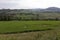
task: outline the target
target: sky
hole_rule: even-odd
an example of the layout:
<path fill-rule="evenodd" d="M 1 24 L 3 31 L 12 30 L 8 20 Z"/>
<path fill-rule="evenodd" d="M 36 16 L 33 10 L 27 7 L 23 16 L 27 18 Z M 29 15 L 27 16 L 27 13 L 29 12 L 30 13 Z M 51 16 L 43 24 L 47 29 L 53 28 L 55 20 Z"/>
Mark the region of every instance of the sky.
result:
<path fill-rule="evenodd" d="M 0 9 L 4 8 L 5 9 L 27 9 L 38 8 L 42 8 L 55 7 L 59 7 L 60 9 L 60 0 L 0 0 Z"/>

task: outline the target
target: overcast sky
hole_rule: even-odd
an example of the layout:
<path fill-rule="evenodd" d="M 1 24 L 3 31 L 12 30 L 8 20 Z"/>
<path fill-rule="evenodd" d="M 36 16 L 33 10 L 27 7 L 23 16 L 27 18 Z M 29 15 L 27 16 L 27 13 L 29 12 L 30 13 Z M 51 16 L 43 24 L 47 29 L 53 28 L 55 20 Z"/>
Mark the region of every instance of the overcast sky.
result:
<path fill-rule="evenodd" d="M 60 0 L 0 0 L 0 8 L 5 8 L 9 9 L 7 8 L 16 9 L 22 9 L 35 8 L 41 8 L 54 7 L 59 7 L 60 9 Z"/>

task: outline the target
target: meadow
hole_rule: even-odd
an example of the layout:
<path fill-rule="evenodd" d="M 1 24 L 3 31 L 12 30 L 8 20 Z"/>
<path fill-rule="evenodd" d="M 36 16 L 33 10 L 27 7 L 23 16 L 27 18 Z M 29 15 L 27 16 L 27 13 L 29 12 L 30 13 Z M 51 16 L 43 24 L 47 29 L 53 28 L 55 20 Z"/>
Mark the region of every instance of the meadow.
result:
<path fill-rule="evenodd" d="M 60 40 L 60 21 L 0 21 L 0 40 Z M 32 30 L 30 32 L 27 31 Z M 33 31 L 34 29 L 35 31 Z M 12 33 L 11 35 L 10 33 Z M 22 32 L 22 33 L 19 33 Z M 36 31 L 36 30 L 38 30 Z M 13 33 L 12 32 L 13 32 Z M 16 33 L 15 32 L 16 32 Z M 14 33 L 15 33 L 15 34 Z"/>
<path fill-rule="evenodd" d="M 21 31 L 32 30 L 41 30 L 52 29 L 56 29 L 60 28 L 60 21 L 0 21 L 0 33 L 13 32 L 21 32 L 19 31 L 23 32 Z"/>

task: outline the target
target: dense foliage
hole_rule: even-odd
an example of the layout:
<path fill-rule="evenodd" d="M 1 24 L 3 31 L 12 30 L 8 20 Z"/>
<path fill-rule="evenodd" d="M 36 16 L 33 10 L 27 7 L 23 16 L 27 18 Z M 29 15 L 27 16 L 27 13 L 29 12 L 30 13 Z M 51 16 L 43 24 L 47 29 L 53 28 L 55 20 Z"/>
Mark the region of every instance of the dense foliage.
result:
<path fill-rule="evenodd" d="M 30 20 L 60 20 L 60 12 L 49 12 L 51 11 L 46 12 L 48 11 L 44 12 L 34 11 L 30 9 L 0 9 L 0 20 L 3 21 L 7 21 L 16 20 L 20 20 L 18 21 L 23 20 L 27 20 L 25 21 Z"/>

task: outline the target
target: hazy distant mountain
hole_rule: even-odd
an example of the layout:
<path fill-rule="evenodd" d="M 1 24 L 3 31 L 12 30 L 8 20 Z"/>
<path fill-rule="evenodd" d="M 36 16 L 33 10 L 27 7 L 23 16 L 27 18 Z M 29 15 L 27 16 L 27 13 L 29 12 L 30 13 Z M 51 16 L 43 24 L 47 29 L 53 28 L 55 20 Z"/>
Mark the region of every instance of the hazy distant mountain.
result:
<path fill-rule="evenodd" d="M 12 9 L 14 10 L 10 9 L 0 9 L 0 12 L 4 12 L 2 11 L 13 13 L 11 12 L 16 13 L 23 13 L 21 12 L 26 13 L 31 13 L 31 12 L 35 13 L 46 12 L 56 12 L 60 13 L 60 8 L 56 7 L 49 7 L 45 9 L 40 8 L 32 9 Z"/>
<path fill-rule="evenodd" d="M 60 8 L 54 7 L 50 7 L 44 10 L 55 12 L 60 12 Z"/>
<path fill-rule="evenodd" d="M 41 9 L 32 9 L 32 11 L 43 12 L 60 12 L 60 8 L 56 7 L 48 7 L 50 8 L 43 9 L 39 8 Z"/>

